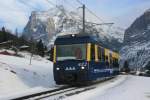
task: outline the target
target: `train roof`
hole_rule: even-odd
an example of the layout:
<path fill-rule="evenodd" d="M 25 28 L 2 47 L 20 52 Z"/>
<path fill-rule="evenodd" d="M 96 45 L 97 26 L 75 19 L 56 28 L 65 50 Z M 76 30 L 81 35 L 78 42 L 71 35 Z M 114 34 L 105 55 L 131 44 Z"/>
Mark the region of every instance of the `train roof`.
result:
<path fill-rule="evenodd" d="M 78 34 L 72 34 L 70 35 L 58 36 L 56 39 L 54 44 L 59 45 L 66 44 L 70 44 L 83 43 L 99 43 L 96 38 L 96 37 L 90 35 Z"/>

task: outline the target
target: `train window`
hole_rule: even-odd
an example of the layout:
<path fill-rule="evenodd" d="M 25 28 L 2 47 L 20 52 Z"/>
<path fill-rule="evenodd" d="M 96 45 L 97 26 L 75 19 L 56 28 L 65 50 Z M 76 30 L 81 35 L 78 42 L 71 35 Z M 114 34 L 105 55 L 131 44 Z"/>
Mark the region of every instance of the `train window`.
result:
<path fill-rule="evenodd" d="M 111 53 L 109 54 L 110 64 L 112 68 L 112 64 L 113 60 L 112 62 L 113 58 L 112 60 L 112 54 Z"/>
<path fill-rule="evenodd" d="M 113 58 L 113 67 L 115 67 L 116 60 L 117 59 Z"/>
<path fill-rule="evenodd" d="M 95 60 L 95 45 L 93 43 L 91 46 L 91 60 Z"/>
<path fill-rule="evenodd" d="M 116 58 L 116 67 L 119 68 L 118 58 L 117 60 Z"/>
<path fill-rule="evenodd" d="M 114 58 L 113 61 L 113 67 L 118 68 L 119 66 L 118 59 Z"/>
<path fill-rule="evenodd" d="M 104 61 L 108 61 L 108 56 L 107 55 L 105 56 L 106 60 Z"/>
<path fill-rule="evenodd" d="M 101 48 L 101 52 L 102 56 L 100 57 L 102 57 L 101 61 L 105 61 L 105 53 L 104 48 Z"/>
<path fill-rule="evenodd" d="M 99 61 L 102 61 L 102 51 L 101 47 L 98 47 L 98 57 Z"/>
<path fill-rule="evenodd" d="M 105 62 L 107 67 L 109 67 L 109 65 L 108 56 L 106 54 L 106 57 Z"/>

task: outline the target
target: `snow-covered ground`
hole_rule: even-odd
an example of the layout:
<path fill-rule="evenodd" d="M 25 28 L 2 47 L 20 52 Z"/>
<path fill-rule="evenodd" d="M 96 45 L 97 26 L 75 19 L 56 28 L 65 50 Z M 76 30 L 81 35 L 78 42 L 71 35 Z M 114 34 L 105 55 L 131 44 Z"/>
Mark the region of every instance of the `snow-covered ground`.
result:
<path fill-rule="evenodd" d="M 11 98 L 32 93 L 34 93 L 46 90 L 51 88 L 52 89 L 57 88 L 53 78 L 53 71 L 52 62 L 38 56 L 34 56 L 31 65 L 29 64 L 30 60 L 30 54 L 28 53 L 19 53 L 24 57 L 19 57 L 3 55 L 0 55 L 0 100 L 8 99 Z M 150 79 L 149 77 L 145 77 L 126 75 L 121 75 L 112 81 L 111 79 L 110 81 L 99 84 L 96 89 L 91 90 L 72 96 L 65 98 L 67 100 L 150 100 Z"/>
<path fill-rule="evenodd" d="M 25 57 L 19 57 L 3 55 L 0 55 L 0 99 L 6 97 L 18 94 L 22 94 L 26 92 L 31 92 L 31 91 L 35 92 L 44 90 L 48 88 L 52 88 L 55 87 L 55 83 L 53 77 L 53 66 L 52 62 L 49 61 L 38 56 L 35 56 L 33 57 L 31 65 L 29 64 L 30 60 L 30 54 L 28 53 L 20 53 Z"/>
<path fill-rule="evenodd" d="M 95 89 L 89 91 L 76 95 L 72 96 L 68 98 L 65 99 L 68 100 L 150 100 L 150 78 L 148 77 L 132 76 L 128 75 L 130 76 L 122 76 L 117 80 L 111 83 L 107 84 L 106 84 L 102 86 L 101 85 Z"/>

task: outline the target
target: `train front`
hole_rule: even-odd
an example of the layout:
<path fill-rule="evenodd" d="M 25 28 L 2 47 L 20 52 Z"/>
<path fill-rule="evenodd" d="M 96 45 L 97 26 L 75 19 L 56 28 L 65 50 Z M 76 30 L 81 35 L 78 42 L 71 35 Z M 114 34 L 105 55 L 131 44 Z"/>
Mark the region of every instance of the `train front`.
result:
<path fill-rule="evenodd" d="M 55 42 L 54 51 L 54 59 L 53 57 L 54 63 L 54 70 L 53 68 L 54 75 L 54 79 L 57 85 L 58 84 L 77 84 L 83 82 L 81 83 L 85 83 L 87 82 L 88 74 L 88 63 L 87 59 L 88 45 L 87 43 L 82 42 L 82 39 L 78 37 L 68 37 L 64 38 L 57 38 Z"/>

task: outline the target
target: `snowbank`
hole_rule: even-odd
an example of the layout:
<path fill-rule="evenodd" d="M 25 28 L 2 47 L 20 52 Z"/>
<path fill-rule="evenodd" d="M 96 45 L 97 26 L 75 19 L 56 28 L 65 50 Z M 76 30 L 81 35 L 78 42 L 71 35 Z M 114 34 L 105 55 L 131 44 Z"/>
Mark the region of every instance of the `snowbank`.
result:
<path fill-rule="evenodd" d="M 49 61 L 38 56 L 34 56 L 32 60 L 32 64 L 31 65 L 29 64 L 30 60 L 29 54 L 24 53 L 25 58 L 11 56 L 1 55 L 0 56 L 0 91 L 0 98 L 8 96 L 9 93 L 9 96 L 15 94 L 20 93 L 26 91 L 39 91 L 37 90 L 41 91 L 43 88 L 43 90 L 47 88 L 51 88 L 55 86 L 55 83 L 53 77 L 53 69 L 52 62 Z"/>

